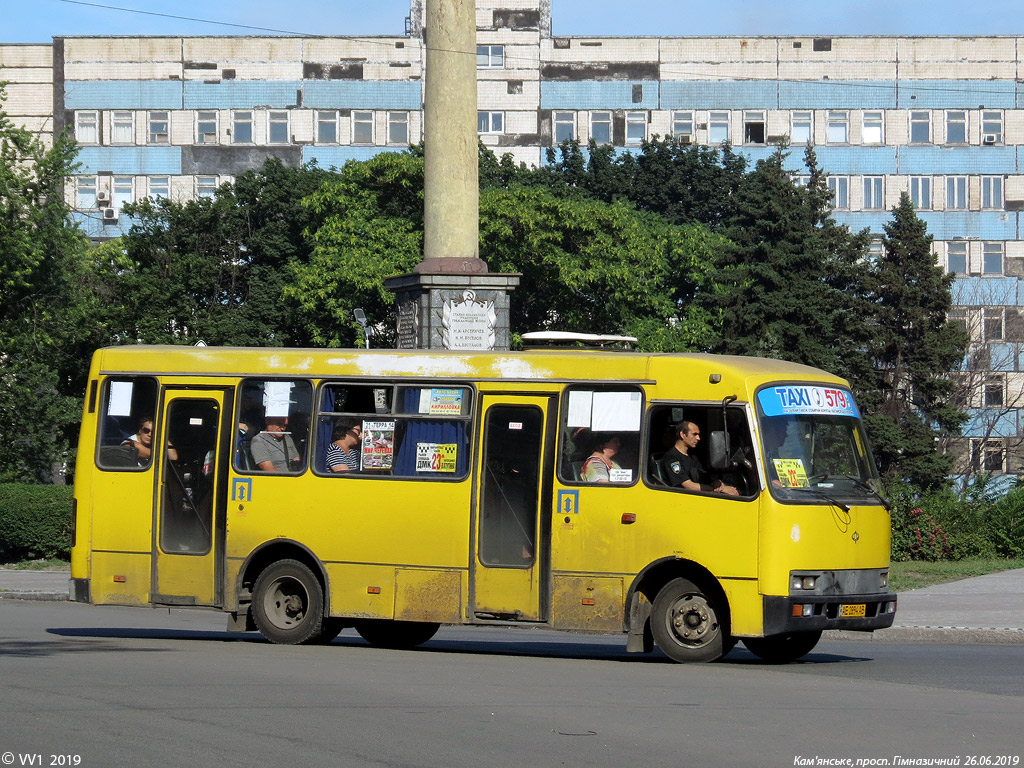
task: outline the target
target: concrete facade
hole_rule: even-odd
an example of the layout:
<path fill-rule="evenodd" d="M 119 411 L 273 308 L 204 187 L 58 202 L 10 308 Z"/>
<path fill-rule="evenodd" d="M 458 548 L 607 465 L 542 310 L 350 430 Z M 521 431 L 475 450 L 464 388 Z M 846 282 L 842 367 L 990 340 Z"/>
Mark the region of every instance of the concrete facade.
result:
<path fill-rule="evenodd" d="M 1024 37 L 554 37 L 551 33 L 551 0 L 477 0 L 477 57 L 479 128 L 483 143 L 526 164 L 542 164 L 546 149 L 566 137 L 607 141 L 627 151 L 645 138 L 670 133 L 704 145 L 728 139 L 753 162 L 768 155 L 783 136 L 797 146 L 811 140 L 836 192 L 837 220 L 879 234 L 901 192 L 910 193 L 934 237 L 937 263 L 957 274 L 955 316 L 976 339 L 964 372 L 973 405 L 960 458 L 982 470 L 1015 474 L 1024 467 L 1024 285 L 1024 156 Z M 315 161 L 327 168 L 421 141 L 425 68 L 422 0 L 412 0 L 406 36 L 297 38 L 265 37 L 55 38 L 52 45 L 0 45 L 0 80 L 9 81 L 6 109 L 13 118 L 47 137 L 68 127 L 82 144 L 80 175 L 69 192 L 85 230 L 97 238 L 115 236 L 130 224 L 117 210 L 125 200 L 162 194 L 181 199 L 212 194 L 217 185 L 273 155 L 292 165 Z M 799 149 L 791 156 L 795 175 L 799 173 Z"/>

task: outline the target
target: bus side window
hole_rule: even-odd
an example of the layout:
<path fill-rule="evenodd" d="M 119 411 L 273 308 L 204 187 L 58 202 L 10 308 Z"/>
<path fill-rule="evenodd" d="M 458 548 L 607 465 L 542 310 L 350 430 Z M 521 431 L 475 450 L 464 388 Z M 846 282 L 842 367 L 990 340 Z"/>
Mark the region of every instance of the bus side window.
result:
<path fill-rule="evenodd" d="M 563 399 L 559 439 L 560 459 L 558 464 L 559 478 L 563 483 L 632 484 L 638 478 L 640 425 L 643 408 L 643 392 L 638 388 L 592 387 L 570 387 Z"/>
<path fill-rule="evenodd" d="M 237 470 L 287 474 L 300 474 L 305 470 L 309 445 L 310 419 L 312 400 L 312 389 L 309 382 L 300 380 L 277 380 L 247 379 L 242 382 L 236 434 L 235 466 Z"/>
<path fill-rule="evenodd" d="M 647 484 L 665 489 L 671 486 L 671 463 L 678 433 L 683 421 L 695 425 L 700 434 L 700 440 L 694 452 L 703 470 L 703 483 L 711 484 L 721 480 L 724 484 L 735 487 L 741 497 L 749 498 L 757 493 L 757 474 L 753 463 L 754 455 L 751 433 L 745 411 L 739 407 L 727 408 L 727 423 L 723 423 L 721 406 L 679 404 L 672 406 L 658 406 L 650 409 L 646 470 Z M 717 436 L 727 435 L 729 450 L 724 468 L 713 468 L 709 449 L 713 433 Z"/>
<path fill-rule="evenodd" d="M 99 429 L 96 462 L 100 469 L 118 471 L 139 471 L 151 466 L 155 431 L 155 416 L 157 405 L 157 383 L 154 379 L 143 377 L 119 377 L 109 379 L 104 383 Z"/>

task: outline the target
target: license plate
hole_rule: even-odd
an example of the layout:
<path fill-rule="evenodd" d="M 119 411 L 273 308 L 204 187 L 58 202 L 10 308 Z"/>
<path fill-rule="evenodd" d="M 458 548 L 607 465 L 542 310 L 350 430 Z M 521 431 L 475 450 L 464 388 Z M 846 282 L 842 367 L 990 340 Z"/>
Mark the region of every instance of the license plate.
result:
<path fill-rule="evenodd" d="M 839 608 L 839 618 L 858 617 L 866 617 L 866 604 L 841 604 Z"/>

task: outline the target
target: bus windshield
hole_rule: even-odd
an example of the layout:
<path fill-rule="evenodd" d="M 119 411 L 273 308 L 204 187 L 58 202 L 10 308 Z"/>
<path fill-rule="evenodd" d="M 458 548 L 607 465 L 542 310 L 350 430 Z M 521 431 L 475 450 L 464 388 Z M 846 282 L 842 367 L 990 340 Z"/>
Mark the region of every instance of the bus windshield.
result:
<path fill-rule="evenodd" d="M 816 386 L 785 385 L 762 389 L 759 394 L 761 436 L 769 487 L 773 495 L 783 501 L 818 501 L 822 498 L 879 502 L 880 484 L 863 431 L 857 407 L 848 390 Z"/>

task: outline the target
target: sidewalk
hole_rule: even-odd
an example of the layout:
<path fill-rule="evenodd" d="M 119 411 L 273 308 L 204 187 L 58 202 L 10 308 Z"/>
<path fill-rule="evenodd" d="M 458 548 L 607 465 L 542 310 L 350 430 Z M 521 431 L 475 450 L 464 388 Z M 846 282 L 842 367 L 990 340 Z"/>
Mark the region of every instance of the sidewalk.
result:
<path fill-rule="evenodd" d="M 825 639 L 860 640 L 882 642 L 911 642 L 1024 644 L 1024 569 L 1017 569 L 899 593 L 898 610 L 893 628 L 871 633 L 828 632 Z M 66 571 L 29 571 L 0 569 L 0 599 L 67 600 L 70 574 Z"/>

